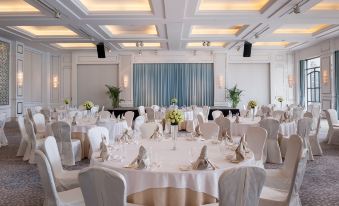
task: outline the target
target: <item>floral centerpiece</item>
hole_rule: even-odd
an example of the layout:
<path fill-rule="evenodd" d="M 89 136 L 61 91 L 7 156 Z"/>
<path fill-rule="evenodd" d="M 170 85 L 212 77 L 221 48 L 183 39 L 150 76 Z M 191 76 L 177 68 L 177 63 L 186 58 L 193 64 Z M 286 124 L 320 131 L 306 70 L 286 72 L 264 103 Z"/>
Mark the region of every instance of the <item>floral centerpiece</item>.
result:
<path fill-rule="evenodd" d="M 277 98 L 278 103 L 279 102 L 280 102 L 280 106 L 282 109 L 282 103 L 284 100 L 284 98 L 280 96 Z"/>
<path fill-rule="evenodd" d="M 94 103 L 91 101 L 87 101 L 83 103 L 83 106 L 86 110 L 90 110 L 94 107 Z"/>
<path fill-rule="evenodd" d="M 184 117 L 183 112 L 177 109 L 172 109 L 174 110 L 169 110 L 166 114 L 166 121 L 170 123 L 172 125 L 177 125 L 182 122 L 184 121 Z"/>
<path fill-rule="evenodd" d="M 257 106 L 257 102 L 255 100 L 251 100 L 248 102 L 248 106 L 246 107 L 251 108 L 252 112 L 252 120 L 254 120 L 255 113 L 254 115 L 255 111 L 255 107 Z"/>
<path fill-rule="evenodd" d="M 226 92 L 226 99 L 230 101 L 232 105 L 232 108 L 236 108 L 240 101 L 240 97 L 242 92 L 244 91 L 239 89 L 238 89 L 236 84 L 233 88 L 227 89 L 226 90 L 227 94 Z"/>
<path fill-rule="evenodd" d="M 172 105 L 177 104 L 178 101 L 177 98 L 173 97 L 170 102 L 172 103 L 170 104 L 174 104 Z"/>
<path fill-rule="evenodd" d="M 65 100 L 64 98 L 64 104 L 66 105 L 70 104 L 70 100 L 66 98 Z"/>

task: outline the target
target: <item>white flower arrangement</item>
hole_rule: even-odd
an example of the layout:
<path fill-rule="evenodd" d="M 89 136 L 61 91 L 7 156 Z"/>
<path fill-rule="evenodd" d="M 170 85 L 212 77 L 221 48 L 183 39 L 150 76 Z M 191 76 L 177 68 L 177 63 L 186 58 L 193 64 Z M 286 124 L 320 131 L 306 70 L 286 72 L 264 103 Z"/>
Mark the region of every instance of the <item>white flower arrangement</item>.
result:
<path fill-rule="evenodd" d="M 248 103 L 248 107 L 252 109 L 254 109 L 257 105 L 256 101 L 254 100 L 250 100 Z"/>
<path fill-rule="evenodd" d="M 280 96 L 280 97 L 277 98 L 277 101 L 281 103 L 284 101 L 284 98 Z"/>
<path fill-rule="evenodd" d="M 172 103 L 170 104 L 177 104 L 178 101 L 177 98 L 173 97 L 170 102 Z"/>
<path fill-rule="evenodd" d="M 183 112 L 177 109 L 173 109 L 175 110 L 169 110 L 166 114 L 166 121 L 168 122 L 172 125 L 177 125 L 182 122 L 184 121 L 184 117 Z"/>
<path fill-rule="evenodd" d="M 94 103 L 91 101 L 87 101 L 83 103 L 83 107 L 84 106 L 86 110 L 90 110 L 94 107 Z"/>
<path fill-rule="evenodd" d="M 70 102 L 70 100 L 66 98 L 65 100 L 64 98 L 64 104 L 68 105 Z"/>

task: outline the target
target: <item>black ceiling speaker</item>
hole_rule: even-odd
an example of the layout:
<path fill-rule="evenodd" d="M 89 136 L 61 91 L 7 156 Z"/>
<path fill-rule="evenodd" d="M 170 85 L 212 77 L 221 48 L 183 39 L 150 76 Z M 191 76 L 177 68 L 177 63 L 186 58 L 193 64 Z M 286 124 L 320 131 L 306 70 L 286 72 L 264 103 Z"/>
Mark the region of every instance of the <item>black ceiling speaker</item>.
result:
<path fill-rule="evenodd" d="M 106 57 L 105 54 L 105 48 L 104 43 L 100 43 L 98 44 L 97 45 L 97 50 L 98 58 L 105 58 Z"/>
<path fill-rule="evenodd" d="M 251 56 L 251 52 L 252 44 L 250 42 L 246 41 L 245 42 L 244 44 L 243 57 L 250 57 Z"/>

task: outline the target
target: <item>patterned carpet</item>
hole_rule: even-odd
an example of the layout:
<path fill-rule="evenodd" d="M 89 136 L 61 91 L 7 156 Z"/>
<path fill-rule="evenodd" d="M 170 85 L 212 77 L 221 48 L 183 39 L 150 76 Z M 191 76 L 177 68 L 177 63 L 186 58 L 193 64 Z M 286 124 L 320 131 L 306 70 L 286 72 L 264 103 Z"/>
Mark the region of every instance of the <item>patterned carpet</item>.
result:
<path fill-rule="evenodd" d="M 5 132 L 9 142 L 8 146 L 0 148 L 0 206 L 39 206 L 43 204 L 43 191 L 37 169 L 35 165 L 31 165 L 26 162 L 23 162 L 21 158 L 15 156 L 20 142 L 21 136 L 16 122 L 7 122 L 5 128 Z M 339 146 L 334 146 L 325 144 L 321 144 L 324 151 L 324 156 L 319 157 L 315 157 L 315 161 L 308 161 L 307 169 L 301 189 L 300 195 L 303 206 L 339 206 Z M 79 169 L 88 165 L 88 160 L 86 160 L 73 167 L 67 168 L 68 169 Z M 322 129 L 320 135 L 322 140 L 326 135 L 327 125 L 322 122 Z M 280 167 L 278 165 L 265 165 L 270 168 Z"/>

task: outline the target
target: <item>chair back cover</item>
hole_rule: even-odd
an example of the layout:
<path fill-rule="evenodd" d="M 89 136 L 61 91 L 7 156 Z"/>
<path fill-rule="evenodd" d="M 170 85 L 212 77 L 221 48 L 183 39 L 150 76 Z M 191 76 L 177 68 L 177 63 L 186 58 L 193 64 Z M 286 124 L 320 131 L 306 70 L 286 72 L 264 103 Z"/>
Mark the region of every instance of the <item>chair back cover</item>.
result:
<path fill-rule="evenodd" d="M 292 119 L 296 121 L 302 118 L 303 108 L 299 107 L 295 107 L 294 109 L 293 107 Z"/>
<path fill-rule="evenodd" d="M 35 162 L 34 161 L 34 153 L 36 146 L 36 136 L 34 130 L 33 124 L 31 120 L 28 119 L 30 118 L 24 118 L 24 123 L 26 132 L 28 136 L 31 147 L 31 149 L 30 158 L 29 158 L 31 163 Z"/>
<path fill-rule="evenodd" d="M 46 156 L 52 168 L 52 169 L 54 176 L 58 176 L 62 175 L 63 171 L 64 171 L 62 166 L 61 157 L 60 157 L 56 141 L 54 137 L 52 136 L 48 136 L 45 140 L 43 144 L 43 149 Z"/>
<path fill-rule="evenodd" d="M 197 118 L 199 125 L 201 125 L 205 122 L 203 113 L 198 113 Z"/>
<path fill-rule="evenodd" d="M 274 119 L 280 120 L 281 118 L 285 113 L 285 111 L 280 110 L 276 110 L 272 112 L 272 115 Z"/>
<path fill-rule="evenodd" d="M 155 113 L 153 109 L 149 107 L 146 108 L 147 120 L 150 122 L 154 122 L 155 120 Z"/>
<path fill-rule="evenodd" d="M 62 162 L 63 164 L 68 165 L 74 165 L 75 163 L 74 153 L 72 145 L 71 136 L 71 127 L 68 122 L 58 121 L 53 123 L 52 123 L 51 127 L 58 146 L 60 157 L 61 155 Z"/>
<path fill-rule="evenodd" d="M 264 169 L 259 167 L 238 167 L 230 169 L 224 172 L 219 179 L 219 206 L 257 206 L 259 202 L 259 198 L 266 178 L 266 173 Z"/>
<path fill-rule="evenodd" d="M 136 118 L 134 122 L 134 129 L 136 132 L 140 132 L 140 129 L 141 125 L 145 123 L 145 119 L 144 116 L 140 116 L 136 117 Z"/>
<path fill-rule="evenodd" d="M 108 111 L 100 111 L 99 114 L 100 118 L 103 119 L 109 119 L 111 117 L 111 113 Z"/>
<path fill-rule="evenodd" d="M 307 139 L 309 138 L 309 134 L 311 129 L 312 119 L 307 117 L 305 117 L 303 118 L 299 120 L 298 119 L 297 128 L 297 133 L 304 141 L 304 146 L 306 149 L 306 144 L 305 139 Z"/>
<path fill-rule="evenodd" d="M 138 112 L 140 116 L 144 115 L 146 112 L 145 111 L 145 107 L 143 106 L 139 106 L 138 108 Z"/>
<path fill-rule="evenodd" d="M 152 105 L 151 108 L 155 111 L 153 112 L 158 112 L 160 109 L 161 108 L 157 105 Z"/>
<path fill-rule="evenodd" d="M 264 150 L 264 154 L 263 158 L 264 162 L 268 162 L 272 163 L 281 164 L 282 160 L 280 148 L 278 141 L 278 135 L 280 124 L 278 120 L 269 118 L 270 119 L 265 119 L 259 122 L 260 126 L 260 127 L 264 128 L 267 132 L 267 137 L 265 146 Z"/>
<path fill-rule="evenodd" d="M 212 116 L 214 120 L 218 118 L 220 116 L 224 114 L 219 110 L 216 110 L 212 112 Z"/>
<path fill-rule="evenodd" d="M 258 127 L 249 127 L 247 130 L 246 134 L 245 134 L 247 145 L 249 148 L 254 154 L 255 160 L 258 161 L 263 160 L 264 147 L 266 143 L 267 136 L 267 132 L 264 128 Z"/>
<path fill-rule="evenodd" d="M 102 137 L 106 137 L 107 142 L 109 142 L 109 132 L 107 128 L 103 127 L 101 127 L 97 126 L 97 127 L 92 128 L 88 130 L 88 133 L 87 133 L 90 145 L 89 157 L 91 157 L 92 153 L 100 150 L 100 144 L 102 140 Z"/>
<path fill-rule="evenodd" d="M 220 116 L 219 117 L 215 119 L 215 123 L 219 126 L 219 133 L 218 137 L 219 139 L 223 137 L 223 134 L 224 136 L 227 132 L 227 135 L 231 136 L 231 121 L 227 118 L 222 115 Z"/>
<path fill-rule="evenodd" d="M 202 110 L 203 108 L 203 114 L 206 120 L 207 118 L 208 120 L 209 110 L 210 112 L 210 107 L 208 106 L 203 106 Z"/>
<path fill-rule="evenodd" d="M 265 119 L 259 122 L 260 126 L 260 127 L 264 128 L 267 132 L 267 139 L 272 139 L 277 140 L 278 138 L 279 127 L 280 125 L 279 121 L 275 119 Z"/>
<path fill-rule="evenodd" d="M 48 122 L 50 120 L 51 116 L 51 112 L 49 108 L 43 108 L 43 110 L 42 108 L 40 112 L 44 115 L 45 121 L 46 122 Z"/>
<path fill-rule="evenodd" d="M 36 126 L 37 132 L 42 133 L 44 133 L 46 129 L 45 119 L 44 115 L 40 113 L 37 113 L 33 115 L 33 119 Z"/>
<path fill-rule="evenodd" d="M 40 106 L 36 106 L 34 107 L 35 113 L 40 113 L 42 109 L 42 107 Z"/>
<path fill-rule="evenodd" d="M 28 159 L 26 155 L 26 151 L 28 146 L 29 138 L 26 131 L 24 123 L 24 118 L 23 116 L 19 116 L 17 120 L 18 122 L 19 127 L 22 138 L 17 154 L 17 156 L 24 156 L 24 158 L 22 159 L 26 160 Z"/>
<path fill-rule="evenodd" d="M 128 127 L 131 128 L 132 128 L 133 120 L 134 116 L 134 112 L 132 111 L 127 111 L 125 114 L 125 118 L 127 122 Z"/>
<path fill-rule="evenodd" d="M 212 122 L 207 122 L 205 123 L 204 123 L 200 125 L 198 126 L 200 126 L 200 130 L 202 135 L 205 139 L 210 139 L 212 138 L 213 140 L 213 137 L 218 138 L 219 132 L 219 127 L 216 123 Z"/>
<path fill-rule="evenodd" d="M 144 139 L 149 139 L 153 135 L 155 131 L 158 127 L 157 123 L 153 122 L 147 122 L 149 123 L 145 123 L 140 126 L 141 137 Z"/>
<path fill-rule="evenodd" d="M 45 198 L 44 202 L 45 201 L 44 205 L 52 205 L 56 206 L 60 205 L 60 202 L 53 175 L 50 164 L 48 160 L 42 151 L 36 149 L 35 154 L 35 158 L 40 176 L 41 181 L 44 191 Z"/>
<path fill-rule="evenodd" d="M 333 124 L 337 124 L 338 123 L 338 119 L 336 118 L 338 118 L 337 111 L 334 109 L 327 109 L 329 110 L 325 110 L 326 116 L 328 115 L 329 116 L 328 120 L 329 124 L 329 126 L 333 126 Z"/>
<path fill-rule="evenodd" d="M 126 182 L 123 176 L 119 173 L 113 170 L 99 167 L 91 167 L 84 170 L 79 173 L 79 179 L 80 185 L 84 198 L 86 205 L 91 206 L 107 206 L 111 205 L 118 206 L 126 206 Z"/>
<path fill-rule="evenodd" d="M 307 112 L 309 111 L 305 112 L 303 116 L 306 117 L 313 119 L 313 115 L 312 112 Z"/>

